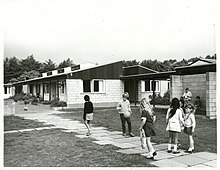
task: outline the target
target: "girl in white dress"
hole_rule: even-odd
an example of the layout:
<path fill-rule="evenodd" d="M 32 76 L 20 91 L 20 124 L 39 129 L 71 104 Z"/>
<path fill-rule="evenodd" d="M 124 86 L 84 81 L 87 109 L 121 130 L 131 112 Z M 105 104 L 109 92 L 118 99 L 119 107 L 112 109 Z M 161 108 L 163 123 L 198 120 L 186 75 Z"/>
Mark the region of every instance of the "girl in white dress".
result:
<path fill-rule="evenodd" d="M 171 147 L 172 147 L 172 143 L 174 143 L 174 146 L 173 153 L 176 154 L 180 152 L 177 150 L 178 138 L 179 134 L 181 131 L 184 124 L 184 120 L 182 114 L 182 112 L 180 108 L 180 102 L 178 98 L 173 98 L 171 102 L 171 106 L 170 107 L 167 111 L 166 120 L 167 125 L 166 130 L 169 131 L 168 147 L 168 151 L 166 152 L 170 153 L 172 152 Z M 173 138 L 173 142 L 172 140 Z"/>

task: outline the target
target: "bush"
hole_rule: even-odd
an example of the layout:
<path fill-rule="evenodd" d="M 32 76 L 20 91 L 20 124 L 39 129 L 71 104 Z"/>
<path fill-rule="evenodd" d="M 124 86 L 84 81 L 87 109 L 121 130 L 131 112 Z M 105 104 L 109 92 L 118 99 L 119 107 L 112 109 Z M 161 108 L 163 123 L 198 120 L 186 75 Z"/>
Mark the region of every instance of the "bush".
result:
<path fill-rule="evenodd" d="M 51 103 L 51 107 L 66 107 L 67 106 L 66 102 L 62 101 L 60 101 L 57 99 L 53 100 Z"/>
<path fill-rule="evenodd" d="M 37 97 L 33 97 L 31 101 L 32 106 L 33 105 L 37 105 L 39 101 Z"/>
<path fill-rule="evenodd" d="M 159 94 L 155 96 L 155 104 L 158 105 L 169 105 L 170 103 L 170 94 L 169 89 L 164 95 L 162 98 L 160 94 Z M 153 100 L 152 99 L 150 103 L 153 104 Z"/>

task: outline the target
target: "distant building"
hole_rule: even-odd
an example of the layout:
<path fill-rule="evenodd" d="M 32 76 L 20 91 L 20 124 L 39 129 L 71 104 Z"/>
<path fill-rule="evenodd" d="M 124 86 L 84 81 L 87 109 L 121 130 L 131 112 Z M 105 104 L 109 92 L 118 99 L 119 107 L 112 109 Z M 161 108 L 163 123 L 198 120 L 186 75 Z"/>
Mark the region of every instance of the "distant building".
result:
<path fill-rule="evenodd" d="M 7 90 L 7 94 L 9 90 L 11 95 L 18 94 L 22 92 L 34 95 L 35 96 L 39 96 L 44 100 L 50 101 L 58 98 L 61 100 L 66 102 L 68 107 L 82 107 L 84 102 L 83 98 L 85 94 L 89 95 L 95 106 L 115 106 L 121 98 L 122 93 L 128 92 L 130 96 L 130 101 L 135 103 L 139 102 L 142 98 L 153 94 L 153 92 L 162 96 L 170 89 L 171 98 L 175 97 L 180 98 L 183 93 L 185 88 L 188 87 L 193 95 L 192 102 L 194 102 L 196 96 L 201 96 L 203 113 L 210 118 L 216 118 L 216 65 L 215 60 L 210 60 L 200 59 L 195 62 L 190 64 L 189 66 L 179 67 L 175 68 L 175 71 L 159 72 L 153 70 L 139 65 L 127 67 L 122 67 L 122 61 L 103 65 L 97 65 L 89 63 L 83 64 L 43 73 L 40 77 L 28 80 L 5 85 L 4 86 Z"/>

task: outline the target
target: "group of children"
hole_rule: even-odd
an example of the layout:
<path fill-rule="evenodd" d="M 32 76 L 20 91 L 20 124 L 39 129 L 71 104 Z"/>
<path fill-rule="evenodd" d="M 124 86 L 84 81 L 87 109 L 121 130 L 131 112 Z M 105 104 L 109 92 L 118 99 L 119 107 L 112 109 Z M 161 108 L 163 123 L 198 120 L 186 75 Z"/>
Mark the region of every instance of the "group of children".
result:
<path fill-rule="evenodd" d="M 189 148 L 185 152 L 192 153 L 194 149 L 194 145 L 193 134 L 195 130 L 196 123 L 194 114 L 195 112 L 194 106 L 188 101 L 186 105 L 184 101 L 174 98 L 173 97 L 170 107 L 167 111 L 166 118 L 166 122 L 167 124 L 166 129 L 169 133 L 168 148 L 167 152 L 175 154 L 179 153 L 178 148 L 178 138 L 179 134 L 182 130 L 188 135 L 189 141 Z M 153 159 L 157 154 L 151 142 L 151 137 L 156 136 L 154 125 L 156 118 L 155 114 L 151 105 L 148 98 L 143 98 L 140 102 L 140 110 L 141 120 L 139 129 L 144 131 L 146 138 L 146 142 L 149 153 L 146 159 Z M 130 137 L 134 137 L 132 130 L 130 117 L 132 113 L 130 106 L 129 98 L 129 94 L 127 92 L 122 95 L 122 100 L 118 103 L 117 108 L 120 118 L 122 126 L 122 135 L 126 137 L 126 121 L 128 125 L 128 134 Z M 84 113 L 83 118 L 88 131 L 86 135 L 90 135 L 91 133 L 90 121 L 93 119 L 93 105 L 87 94 L 84 98 L 85 100 L 84 109 Z M 174 144 L 172 151 L 172 144 Z"/>

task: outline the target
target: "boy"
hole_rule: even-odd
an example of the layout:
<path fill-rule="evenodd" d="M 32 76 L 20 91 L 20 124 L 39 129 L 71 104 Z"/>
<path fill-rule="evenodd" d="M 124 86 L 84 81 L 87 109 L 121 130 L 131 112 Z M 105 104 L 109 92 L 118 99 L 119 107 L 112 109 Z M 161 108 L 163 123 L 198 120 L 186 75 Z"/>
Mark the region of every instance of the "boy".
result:
<path fill-rule="evenodd" d="M 122 125 L 123 136 L 126 136 L 126 128 L 125 123 L 126 121 L 128 125 L 129 135 L 130 137 L 134 137 L 134 135 L 131 131 L 131 125 L 130 116 L 132 112 L 131 113 L 130 103 L 128 99 L 129 98 L 129 94 L 127 92 L 122 95 L 122 101 L 119 102 L 117 106 L 117 109 L 119 112 Z"/>

